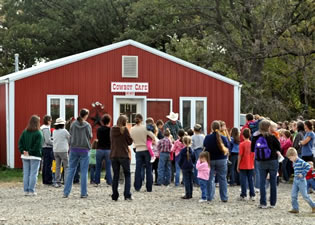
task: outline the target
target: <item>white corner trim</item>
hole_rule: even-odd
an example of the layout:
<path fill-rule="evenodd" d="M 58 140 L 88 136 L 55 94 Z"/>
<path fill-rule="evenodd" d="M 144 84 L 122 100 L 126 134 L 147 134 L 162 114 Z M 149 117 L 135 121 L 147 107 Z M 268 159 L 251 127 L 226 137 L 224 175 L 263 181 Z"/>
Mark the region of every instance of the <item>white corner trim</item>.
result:
<path fill-rule="evenodd" d="M 241 86 L 234 86 L 234 127 L 239 128 L 240 128 L 240 94 Z"/>
<path fill-rule="evenodd" d="M 9 143 L 8 141 L 9 147 L 9 160 L 8 165 L 10 168 L 14 168 L 15 164 L 15 140 L 15 97 L 15 83 L 14 81 L 10 81 L 9 84 L 9 112 L 8 110 L 9 116 Z"/>
<path fill-rule="evenodd" d="M 10 148 L 9 129 L 10 131 L 9 126 L 9 85 L 6 81 L 5 86 L 5 97 L 6 117 L 6 160 L 8 166 L 10 163 Z"/>
<path fill-rule="evenodd" d="M 119 48 L 129 45 L 131 45 L 166 59 L 189 68 L 209 76 L 235 86 L 240 86 L 239 82 L 235 81 L 231 79 L 216 73 L 205 69 L 193 64 L 188 62 L 155 49 L 135 41 L 131 40 L 127 40 L 120 42 L 81 53 L 59 59 L 55 60 L 36 66 L 23 70 L 4 76 L 0 78 L 0 84 L 4 80 L 9 78 L 11 80 L 17 80 L 21 79 L 49 70 L 81 60 L 100 54 Z"/>
<path fill-rule="evenodd" d="M 155 102 L 163 101 L 161 102 L 165 101 L 169 101 L 170 103 L 170 112 L 173 112 L 173 99 L 169 99 L 159 98 L 147 98 L 147 101 L 157 101 Z"/>

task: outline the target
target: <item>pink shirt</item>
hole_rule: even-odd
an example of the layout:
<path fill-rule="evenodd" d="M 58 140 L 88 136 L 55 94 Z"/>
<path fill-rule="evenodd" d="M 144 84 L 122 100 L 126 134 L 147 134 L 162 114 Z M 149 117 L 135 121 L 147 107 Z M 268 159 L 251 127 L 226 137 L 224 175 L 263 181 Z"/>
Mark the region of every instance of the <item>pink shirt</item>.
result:
<path fill-rule="evenodd" d="M 206 162 L 200 163 L 200 160 L 198 160 L 196 166 L 196 167 L 198 171 L 198 173 L 197 177 L 204 180 L 209 180 L 210 169 L 208 163 Z"/>
<path fill-rule="evenodd" d="M 180 141 L 179 139 L 175 141 L 171 151 L 174 152 L 175 152 L 175 156 L 179 155 L 180 151 L 186 146 L 181 142 Z"/>

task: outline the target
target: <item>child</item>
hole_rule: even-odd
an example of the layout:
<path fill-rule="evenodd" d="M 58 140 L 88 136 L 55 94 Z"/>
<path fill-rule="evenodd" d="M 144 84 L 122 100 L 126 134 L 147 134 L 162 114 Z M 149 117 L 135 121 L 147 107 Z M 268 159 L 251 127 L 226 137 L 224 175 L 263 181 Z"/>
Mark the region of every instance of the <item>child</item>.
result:
<path fill-rule="evenodd" d="M 311 167 L 306 176 L 307 183 L 307 187 L 308 193 L 313 193 L 313 192 L 315 189 L 315 174 L 314 165 L 312 161 L 308 161 L 308 163 L 309 163 Z"/>
<path fill-rule="evenodd" d="M 181 198 L 184 199 L 190 199 L 192 198 L 193 190 L 193 167 L 195 162 L 195 158 L 192 150 L 190 146 L 191 146 L 191 138 L 190 136 L 186 136 L 183 138 L 183 142 L 185 146 L 180 152 L 179 157 L 178 163 L 183 172 L 184 181 L 185 189 L 185 195 Z"/>
<path fill-rule="evenodd" d="M 254 173 L 254 169 L 255 153 L 251 151 L 250 131 L 247 127 L 243 132 L 244 141 L 240 143 L 239 148 L 238 160 L 237 165 L 237 170 L 240 174 L 240 179 L 241 189 L 240 200 L 244 200 L 247 196 L 247 189 L 246 187 L 248 182 L 248 184 L 250 192 L 250 199 L 255 202 L 255 193 L 253 181 Z"/>
<path fill-rule="evenodd" d="M 202 193 L 201 198 L 199 201 L 200 203 L 205 202 L 208 200 L 206 199 L 208 195 L 207 192 L 207 187 L 209 178 L 210 170 L 210 166 L 209 153 L 205 151 L 204 151 L 200 153 L 199 158 L 199 159 L 196 164 L 196 167 L 198 171 L 198 175 L 197 176 L 199 180 L 199 182 L 200 188 Z"/>
<path fill-rule="evenodd" d="M 159 160 L 158 169 L 158 175 L 157 186 L 161 186 L 163 184 L 166 186 L 170 184 L 171 176 L 171 162 L 170 158 L 172 145 L 169 136 L 170 138 L 170 132 L 167 128 L 164 132 L 164 138 L 159 141 L 157 147 L 157 152 L 158 150 L 160 156 Z"/>
<path fill-rule="evenodd" d="M 155 184 L 157 184 L 158 174 L 158 170 L 159 156 L 159 152 L 157 148 L 157 143 L 158 145 L 159 140 L 157 136 L 158 132 L 157 126 L 155 125 L 154 124 L 155 128 L 155 133 L 154 133 L 156 137 L 155 136 L 155 141 L 156 142 L 152 143 L 152 149 L 154 153 L 155 157 L 155 160 L 152 165 L 152 172 L 155 171 Z"/>
<path fill-rule="evenodd" d="M 292 164 L 287 157 L 285 157 L 283 161 L 282 162 L 282 177 L 284 181 L 284 182 L 288 182 L 290 178 L 291 174 L 291 172 Z M 282 152 L 281 152 L 283 156 L 286 156 L 286 154 L 289 147 L 292 147 L 291 135 L 290 131 L 286 130 L 282 133 L 284 133 L 284 140 L 282 143 L 281 148 Z"/>
<path fill-rule="evenodd" d="M 296 150 L 292 147 L 290 147 L 287 152 L 286 156 L 290 159 L 289 160 L 293 162 L 294 174 L 294 178 L 291 197 L 292 201 L 292 209 L 288 212 L 293 213 L 299 213 L 298 197 L 298 193 L 299 191 L 302 195 L 305 201 L 310 205 L 312 209 L 312 213 L 315 213 L 315 204 L 310 197 L 307 192 L 307 185 L 305 177 L 308 171 L 310 170 L 311 166 L 303 160 L 299 158 Z"/>
<path fill-rule="evenodd" d="M 203 127 L 199 124 L 196 124 L 194 127 L 194 135 L 192 135 L 192 146 L 191 146 L 193 150 L 195 157 L 195 159 L 197 159 L 199 158 L 199 154 L 202 152 L 203 148 L 203 144 L 205 137 L 201 132 L 202 128 Z M 196 163 L 194 166 L 194 183 L 197 185 L 199 185 L 199 179 L 197 178 L 197 174 Z"/>
<path fill-rule="evenodd" d="M 95 186 L 98 186 L 98 184 L 96 184 L 95 176 L 96 168 L 96 152 L 98 140 L 96 138 L 93 142 L 91 147 L 92 147 L 90 151 L 89 165 L 90 171 L 90 184 L 95 184 Z"/>
<path fill-rule="evenodd" d="M 171 153 L 175 153 L 175 166 L 176 170 L 175 181 L 175 186 L 177 186 L 179 185 L 180 177 L 180 167 L 178 163 L 179 157 L 180 152 L 185 146 L 183 142 L 183 138 L 185 135 L 185 131 L 182 129 L 180 129 L 177 134 L 178 135 L 178 139 L 175 141 L 171 151 L 173 152 Z"/>
<path fill-rule="evenodd" d="M 164 135 L 163 137 L 163 130 L 164 122 L 161 120 L 157 120 L 156 125 L 158 129 L 158 133 L 157 136 L 159 140 L 163 139 Z"/>
<path fill-rule="evenodd" d="M 229 151 L 230 149 L 230 160 L 232 163 L 230 169 L 230 185 L 233 186 L 240 183 L 239 180 L 239 175 L 237 171 L 237 165 L 239 152 L 240 136 L 238 128 L 234 127 L 231 131 L 231 137 Z"/>
<path fill-rule="evenodd" d="M 146 144 L 151 157 L 150 163 L 151 162 L 152 164 L 155 160 L 155 156 L 152 148 L 152 144 L 153 140 L 148 135 Z M 148 118 L 146 121 L 147 130 L 153 132 L 151 133 L 155 133 L 155 127 L 153 126 L 154 124 L 154 120 L 152 118 Z"/>

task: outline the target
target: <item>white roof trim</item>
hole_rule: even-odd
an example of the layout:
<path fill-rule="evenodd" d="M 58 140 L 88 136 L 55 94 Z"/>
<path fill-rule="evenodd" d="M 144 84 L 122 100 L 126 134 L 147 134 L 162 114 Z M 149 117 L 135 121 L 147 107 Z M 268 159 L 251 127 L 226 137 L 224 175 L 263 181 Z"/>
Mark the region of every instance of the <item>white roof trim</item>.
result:
<path fill-rule="evenodd" d="M 119 48 L 129 45 L 134 46 L 171 61 L 209 76 L 227 83 L 235 86 L 239 86 L 241 84 L 238 82 L 233 80 L 211 71 L 205 69 L 188 62 L 155 49 L 135 41 L 131 40 L 127 40 L 120 42 L 116 43 L 103 47 L 102 47 L 81 53 L 66 57 L 55 60 L 36 66 L 7 75 L 0 78 L 0 83 L 7 79 L 11 81 L 19 80 L 30 76 L 63 66 L 72 63 L 100 54 Z"/>

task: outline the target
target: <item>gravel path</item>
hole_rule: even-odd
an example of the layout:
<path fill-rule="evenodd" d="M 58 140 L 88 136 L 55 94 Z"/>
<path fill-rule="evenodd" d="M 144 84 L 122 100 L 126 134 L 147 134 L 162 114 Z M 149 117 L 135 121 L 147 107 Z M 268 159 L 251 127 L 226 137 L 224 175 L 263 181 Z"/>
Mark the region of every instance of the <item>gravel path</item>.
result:
<path fill-rule="evenodd" d="M 116 203 L 110 199 L 111 188 L 103 183 L 99 188 L 89 185 L 88 189 L 89 197 L 86 199 L 80 199 L 79 185 L 74 185 L 72 192 L 68 199 L 62 198 L 62 188 L 49 187 L 39 184 L 37 186 L 38 195 L 34 197 L 23 196 L 22 183 L 0 183 L 0 224 L 118 224 L 231 224 L 269 224 L 301 224 L 308 225 L 315 224 L 315 214 L 312 214 L 310 208 L 300 196 L 299 200 L 301 213 L 297 215 L 293 215 L 286 212 L 291 208 L 290 199 L 291 184 L 280 184 L 278 191 L 278 201 L 275 209 L 257 209 L 258 201 L 254 202 L 249 201 L 245 202 L 241 202 L 237 200 L 240 187 L 229 187 L 229 203 L 224 203 L 220 202 L 218 196 L 218 187 L 216 190 L 216 199 L 210 203 L 199 203 L 198 201 L 200 194 L 199 188 L 194 188 L 194 197 L 190 200 L 184 200 L 180 199 L 184 192 L 184 188 L 180 187 L 176 188 L 172 186 L 166 187 L 156 187 L 155 185 L 152 193 L 145 193 L 143 186 L 141 192 L 136 192 L 132 189 L 134 199 L 132 202 L 124 201 L 122 196 L 123 186 L 120 190 L 121 197 Z M 311 194 L 314 201 L 315 199 L 315 194 Z"/>

